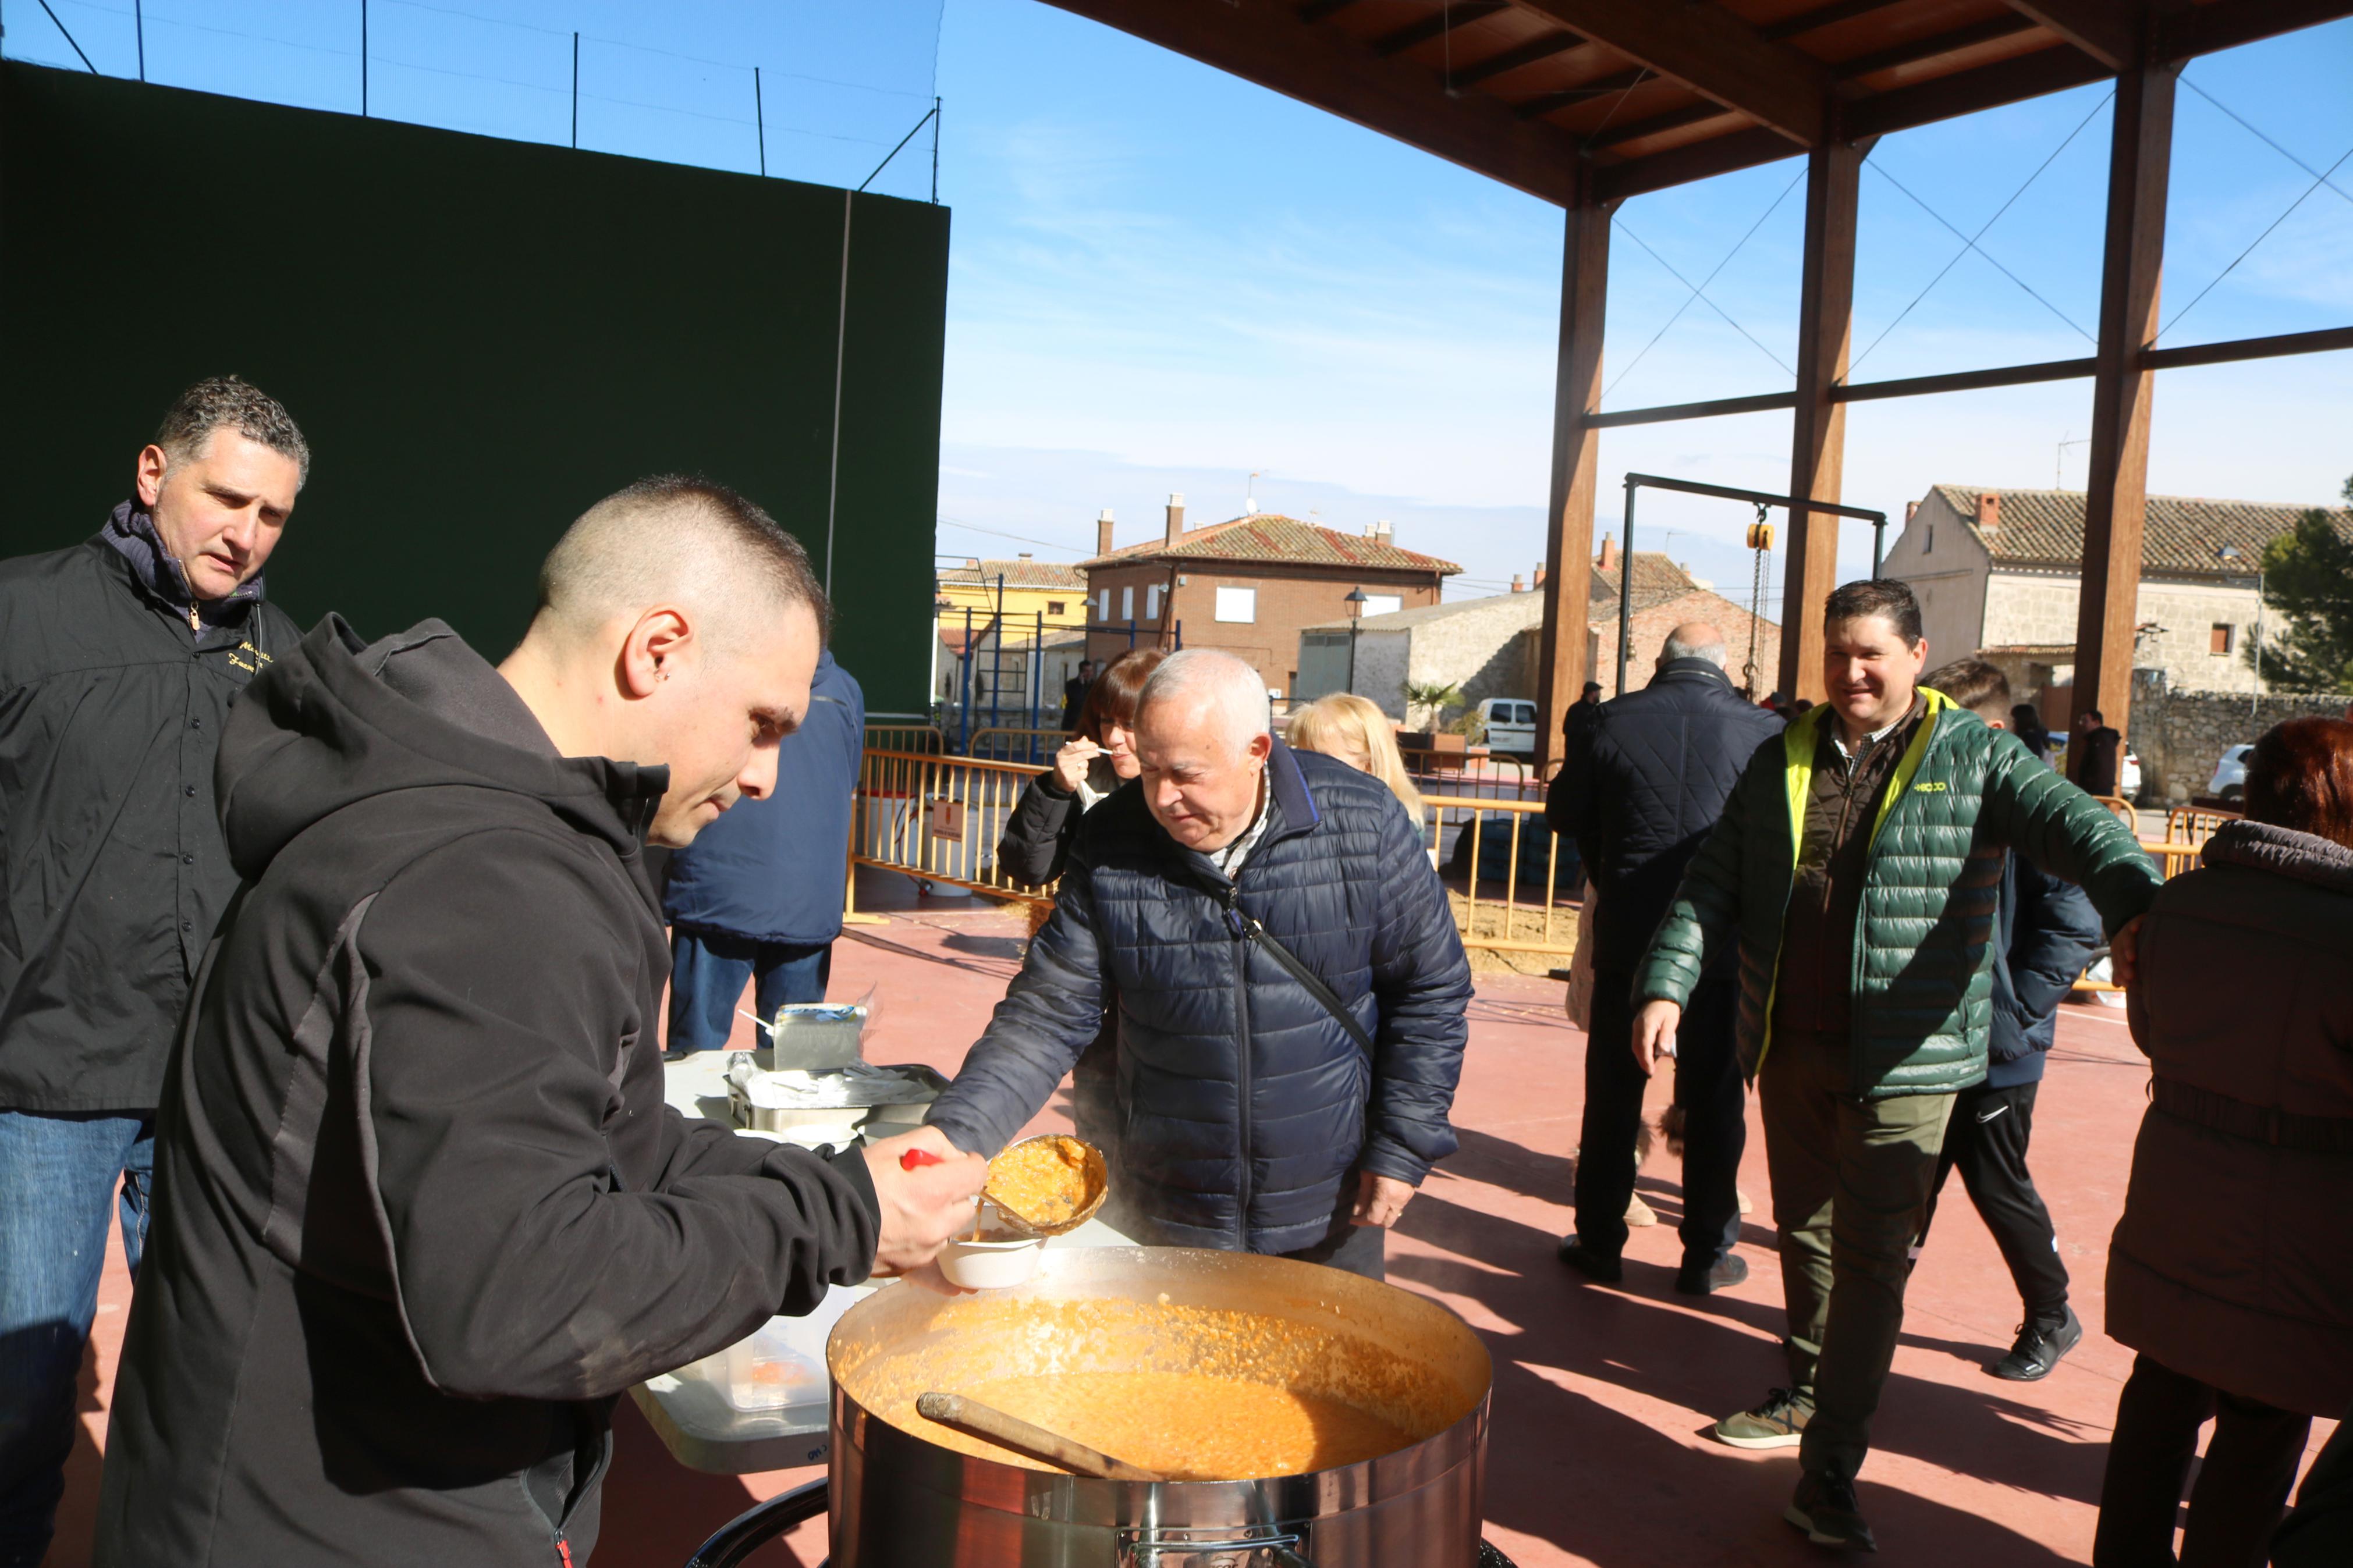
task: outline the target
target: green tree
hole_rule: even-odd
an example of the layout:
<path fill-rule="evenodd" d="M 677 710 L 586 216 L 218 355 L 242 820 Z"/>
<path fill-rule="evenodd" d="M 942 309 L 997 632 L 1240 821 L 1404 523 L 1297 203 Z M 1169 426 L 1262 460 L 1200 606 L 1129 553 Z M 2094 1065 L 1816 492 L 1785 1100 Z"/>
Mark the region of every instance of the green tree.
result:
<path fill-rule="evenodd" d="M 2260 646 L 2250 649 L 2263 679 L 2277 690 L 2326 692 L 2353 689 L 2353 533 L 2325 508 L 2305 511 L 2293 531 L 2269 542 L 2263 557 L 2267 618 L 2277 617 Z M 2342 494 L 2353 503 L 2353 478 L 2348 479 Z"/>
<path fill-rule="evenodd" d="M 1433 726 L 1442 721 L 1444 710 L 1463 701 L 1463 694 L 1459 685 L 1438 681 L 1409 681 L 1405 683 L 1404 693 L 1408 702 L 1409 722 L 1417 710 L 1425 715 L 1420 721 Z"/>

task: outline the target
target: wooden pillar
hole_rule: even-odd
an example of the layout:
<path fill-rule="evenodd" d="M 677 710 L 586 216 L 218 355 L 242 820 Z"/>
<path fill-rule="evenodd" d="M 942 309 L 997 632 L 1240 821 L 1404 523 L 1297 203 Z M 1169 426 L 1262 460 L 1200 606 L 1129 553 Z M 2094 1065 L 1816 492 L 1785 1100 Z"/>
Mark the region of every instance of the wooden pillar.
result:
<path fill-rule="evenodd" d="M 2177 66 L 2136 64 L 2118 76 L 2114 110 L 2078 617 L 2073 714 L 2098 708 L 2109 725 L 2126 732 L 2130 705 L 2154 375 L 2141 362 L 2158 330 Z"/>
<path fill-rule="evenodd" d="M 1538 676 L 1539 731 L 1535 749 L 1540 764 L 1560 757 L 1564 718 L 1588 677 L 1589 574 L 1592 563 L 1599 432 L 1588 420 L 1599 401 L 1610 224 L 1615 204 L 1582 202 L 1567 211 L 1556 368 L 1554 447 L 1547 517 L 1547 550 Z"/>
<path fill-rule="evenodd" d="M 1849 365 L 1860 174 L 1872 140 L 1851 144 L 1836 140 L 1809 153 L 1802 284 L 1789 495 L 1833 503 L 1841 500 L 1845 405 L 1831 401 L 1831 389 L 1845 380 Z M 1788 524 L 1778 689 L 1793 698 L 1822 699 L 1822 607 L 1837 582 L 1838 516 L 1792 507 Z"/>

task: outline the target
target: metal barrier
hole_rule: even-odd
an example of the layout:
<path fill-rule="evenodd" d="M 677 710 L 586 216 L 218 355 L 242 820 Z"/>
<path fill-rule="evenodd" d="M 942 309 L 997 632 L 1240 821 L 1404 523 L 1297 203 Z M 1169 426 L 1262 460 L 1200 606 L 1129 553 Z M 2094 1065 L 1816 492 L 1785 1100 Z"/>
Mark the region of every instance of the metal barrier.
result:
<path fill-rule="evenodd" d="M 1071 732 L 1059 728 L 994 726 L 975 730 L 965 751 L 972 757 L 1022 762 L 1034 768 L 1050 764 L 1056 752 L 1072 737 Z"/>
<path fill-rule="evenodd" d="M 1455 796 L 1541 802 L 1544 785 L 1533 775 L 1525 760 L 1513 755 L 1492 755 L 1468 759 L 1461 753 L 1401 749 L 1401 755 L 1409 776 L 1426 793 L 1438 787 Z"/>
<path fill-rule="evenodd" d="M 1522 889 L 1535 837 L 1528 831 L 1531 818 L 1542 819 L 1541 803 L 1466 795 L 1425 795 L 1429 838 L 1443 876 L 1463 837 L 1468 835 L 1467 872 L 1459 894 L 1449 885 L 1457 926 L 1465 948 L 1552 955 L 1566 963 L 1574 955 L 1577 935 L 1577 900 L 1558 896 L 1563 864 L 1561 840 L 1545 833 L 1540 886 L 1531 891 Z M 1501 878 L 1487 875 L 1487 853 L 1499 835 L 1506 858 Z M 1483 888 L 1501 880 L 1502 898 L 1482 899 Z"/>
<path fill-rule="evenodd" d="M 1005 900 L 1050 906 L 1052 891 L 1015 882 L 996 868 L 996 847 L 1021 790 L 1037 776 L 1037 769 L 1025 765 L 908 752 L 869 750 L 864 755 L 852 817 L 851 862 L 899 871 L 923 881 L 965 888 Z"/>
<path fill-rule="evenodd" d="M 2242 813 L 2207 807 L 2174 807 L 2167 813 L 2165 843 L 2185 843 L 2201 845 L 2224 823 L 2241 819 Z"/>
<path fill-rule="evenodd" d="M 866 749 L 943 755 L 948 750 L 945 733 L 934 723 L 920 716 L 895 714 L 869 715 L 863 730 L 863 744 Z"/>

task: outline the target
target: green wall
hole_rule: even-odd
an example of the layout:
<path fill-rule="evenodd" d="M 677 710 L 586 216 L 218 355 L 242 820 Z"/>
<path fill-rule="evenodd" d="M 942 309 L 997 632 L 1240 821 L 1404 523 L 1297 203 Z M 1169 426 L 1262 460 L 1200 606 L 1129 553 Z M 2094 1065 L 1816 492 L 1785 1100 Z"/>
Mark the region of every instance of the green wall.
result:
<path fill-rule="evenodd" d="M 13 477 L 0 505 L 0 555 L 55 548 L 89 537 L 129 490 L 133 458 L 176 391 L 206 374 L 238 373 L 286 403 L 313 446 L 313 473 L 268 574 L 271 595 L 306 626 L 333 608 L 372 637 L 438 615 L 494 658 L 512 645 L 529 616 L 537 563 L 568 521 L 598 497 L 649 471 L 695 470 L 742 489 L 800 537 L 825 573 L 845 210 L 850 242 L 831 585 L 840 611 L 835 648 L 878 710 L 923 709 L 926 695 L 949 221 L 946 208 L 800 184 L 498 140 L 12 64 L 0 67 L 0 469 Z"/>

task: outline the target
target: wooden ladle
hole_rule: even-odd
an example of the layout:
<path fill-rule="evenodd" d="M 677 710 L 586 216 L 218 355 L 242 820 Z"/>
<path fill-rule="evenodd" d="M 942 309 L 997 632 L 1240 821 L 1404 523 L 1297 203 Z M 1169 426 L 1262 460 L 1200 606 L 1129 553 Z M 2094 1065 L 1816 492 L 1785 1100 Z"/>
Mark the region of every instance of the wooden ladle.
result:
<path fill-rule="evenodd" d="M 921 1394 L 916 1403 L 917 1414 L 932 1421 L 1076 1474 L 1101 1479 L 1148 1482 L 1163 1481 L 1163 1476 L 1111 1457 L 991 1407 L 954 1394 L 930 1392 Z"/>

